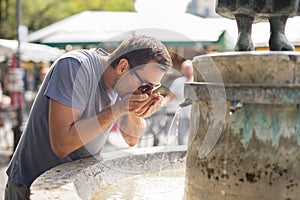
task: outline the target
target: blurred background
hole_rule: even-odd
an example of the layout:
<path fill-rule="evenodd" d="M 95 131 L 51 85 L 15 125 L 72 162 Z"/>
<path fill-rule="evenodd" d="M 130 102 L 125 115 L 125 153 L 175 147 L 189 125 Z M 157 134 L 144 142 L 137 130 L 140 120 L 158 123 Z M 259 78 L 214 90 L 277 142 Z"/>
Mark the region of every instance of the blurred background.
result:
<path fill-rule="evenodd" d="M 112 52 L 120 42 L 130 35 L 143 34 L 153 36 L 161 40 L 167 47 L 173 59 L 174 67 L 164 78 L 160 92 L 164 95 L 168 95 L 168 89 L 174 79 L 180 76 L 180 64 L 187 59 L 191 59 L 195 56 L 209 52 L 227 51 L 232 49 L 234 36 L 227 33 L 229 29 L 235 30 L 234 21 L 219 17 L 214 11 L 215 1 L 211 0 L 107 0 L 51 0 L 47 1 L 41 0 L 0 0 L 0 114 L 0 147 L 14 149 L 17 144 L 32 104 L 45 75 L 54 60 L 64 53 L 73 49 L 101 47 L 108 52 Z M 160 145 L 158 138 L 152 138 L 166 129 L 167 118 L 173 118 L 175 109 L 165 109 L 159 114 L 165 123 L 156 124 L 152 118 L 147 121 L 154 126 L 147 130 L 152 134 L 150 145 Z M 118 137 L 111 140 L 116 141 Z M 116 127 L 113 131 L 118 131 Z"/>
<path fill-rule="evenodd" d="M 174 69 L 167 73 L 162 82 L 162 87 L 159 91 L 164 95 L 168 95 L 170 86 L 174 79 L 181 76 L 180 69 L 181 63 L 188 59 L 192 60 L 194 56 L 209 53 L 232 51 L 237 37 L 237 29 L 235 21 L 224 18 L 215 13 L 215 0 L 62 0 L 0 0 L 0 168 L 4 170 L 12 153 L 17 144 L 33 101 L 46 73 L 54 60 L 64 53 L 73 49 L 101 47 L 108 52 L 112 52 L 119 43 L 128 36 L 138 34 L 144 34 L 156 37 L 166 45 L 173 59 Z M 166 145 L 166 138 L 170 129 L 170 125 L 177 109 L 165 107 L 153 117 L 146 120 L 149 126 L 138 147 Z M 253 24 L 252 37 L 256 50 L 268 50 L 268 42 L 270 30 L 268 22 Z M 300 26 L 296 25 L 300 23 L 300 17 L 288 18 L 286 29 L 286 35 L 290 42 L 296 47 L 296 51 L 300 51 Z M 117 127 L 114 127 L 108 143 L 106 151 L 114 150 L 127 147 L 119 136 Z M 0 181 L 5 180 L 5 175 L 1 172 Z"/>
<path fill-rule="evenodd" d="M 216 0 L 63 0 L 25 0 L 0 0 L 0 148 L 15 148 L 17 144 L 32 104 L 45 75 L 54 60 L 64 53 L 75 49 L 100 47 L 108 52 L 112 52 L 118 44 L 130 35 L 143 34 L 153 36 L 161 40 L 167 47 L 173 59 L 174 67 L 162 80 L 162 86 L 159 90 L 164 96 L 168 95 L 171 84 L 177 77 L 182 76 L 180 69 L 181 63 L 188 59 L 192 60 L 194 56 L 209 53 L 232 51 L 237 37 L 237 27 L 235 21 L 221 17 L 215 12 Z M 159 141 L 158 134 L 164 132 L 161 136 L 166 134 L 170 121 L 174 116 L 177 107 L 166 106 L 156 118 L 148 119 L 150 125 L 147 134 L 152 139 L 148 143 L 144 141 L 143 145 L 162 145 L 163 143 Z M 268 22 L 253 23 L 252 37 L 256 50 L 268 50 L 268 42 L 270 30 Z M 300 18 L 296 16 L 288 19 L 286 27 L 286 35 L 290 42 L 296 47 L 296 51 L 299 51 L 300 31 Z M 117 126 L 112 131 L 118 132 Z M 117 137 L 111 140 L 116 141 Z"/>

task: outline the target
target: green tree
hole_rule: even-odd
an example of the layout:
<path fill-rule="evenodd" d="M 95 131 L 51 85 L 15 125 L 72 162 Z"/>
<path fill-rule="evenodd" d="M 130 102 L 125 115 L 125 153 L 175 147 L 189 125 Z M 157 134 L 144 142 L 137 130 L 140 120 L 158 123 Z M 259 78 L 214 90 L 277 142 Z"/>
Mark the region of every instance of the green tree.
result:
<path fill-rule="evenodd" d="M 86 10 L 95 11 L 134 11 L 134 0 L 46 0 L 22 0 L 22 24 L 28 27 L 29 32 L 35 31 L 48 25 L 65 18 L 75 14 Z M 12 39 L 16 39 L 16 0 L 0 0 L 0 38 Z"/>
<path fill-rule="evenodd" d="M 0 0 L 0 38 L 15 38 L 16 36 L 16 5 L 15 0 Z"/>

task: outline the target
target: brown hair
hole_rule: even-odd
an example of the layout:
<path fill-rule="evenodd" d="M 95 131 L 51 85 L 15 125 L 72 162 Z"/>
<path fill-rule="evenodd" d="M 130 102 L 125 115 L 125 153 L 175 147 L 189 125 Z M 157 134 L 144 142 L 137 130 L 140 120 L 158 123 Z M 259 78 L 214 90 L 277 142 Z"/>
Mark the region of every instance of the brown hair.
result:
<path fill-rule="evenodd" d="M 161 69 L 168 70 L 172 65 L 172 61 L 168 51 L 166 47 L 158 40 L 152 37 L 141 35 L 143 36 L 134 36 L 124 41 L 118 46 L 116 50 L 109 55 L 108 61 L 112 67 L 116 67 L 121 59 L 124 58 L 131 62 L 134 66 L 129 67 L 134 67 L 143 65 L 147 63 L 151 60 L 156 60 L 160 65 Z"/>

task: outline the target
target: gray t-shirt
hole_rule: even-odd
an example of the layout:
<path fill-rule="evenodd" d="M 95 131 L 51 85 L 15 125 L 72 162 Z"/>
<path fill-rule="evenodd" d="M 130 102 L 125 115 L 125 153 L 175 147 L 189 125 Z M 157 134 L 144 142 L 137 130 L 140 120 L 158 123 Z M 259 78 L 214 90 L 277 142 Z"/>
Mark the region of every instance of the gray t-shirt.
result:
<path fill-rule="evenodd" d="M 20 140 L 19 144 L 9 165 L 7 172 L 10 181 L 26 185 L 29 188 L 33 181 L 41 174 L 47 170 L 55 166 L 81 158 L 89 157 L 100 153 L 107 139 L 109 128 L 95 139 L 86 145 L 73 152 L 64 158 L 60 158 L 55 155 L 50 146 L 48 116 L 50 98 L 70 107 L 77 108 L 83 110 L 83 114 L 81 118 L 92 116 L 109 106 L 115 103 L 118 97 L 116 91 L 109 91 L 104 84 L 101 78 L 104 69 L 100 61 L 99 54 L 104 55 L 95 49 L 91 50 L 78 50 L 67 53 L 55 62 L 48 73 L 40 89 L 34 102 L 25 128 Z"/>

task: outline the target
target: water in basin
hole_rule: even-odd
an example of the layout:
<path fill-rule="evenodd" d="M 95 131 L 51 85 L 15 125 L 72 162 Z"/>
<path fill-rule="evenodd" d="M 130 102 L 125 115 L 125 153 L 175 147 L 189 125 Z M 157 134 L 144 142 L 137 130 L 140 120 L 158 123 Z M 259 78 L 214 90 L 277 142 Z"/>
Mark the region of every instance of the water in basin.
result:
<path fill-rule="evenodd" d="M 161 200 L 171 199 L 174 200 L 179 200 L 183 199 L 184 191 L 185 173 L 185 169 L 180 169 L 176 170 L 170 170 L 160 171 L 149 173 L 139 175 L 124 179 L 100 188 L 95 194 L 91 200 L 126 200 L 128 199 L 133 200 L 154 200 L 152 199 Z"/>

